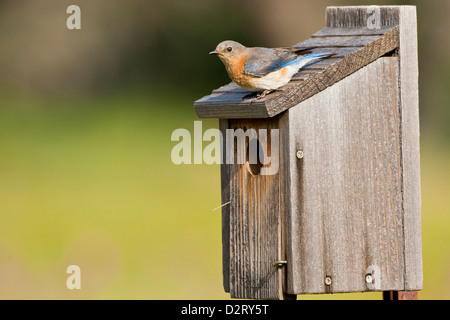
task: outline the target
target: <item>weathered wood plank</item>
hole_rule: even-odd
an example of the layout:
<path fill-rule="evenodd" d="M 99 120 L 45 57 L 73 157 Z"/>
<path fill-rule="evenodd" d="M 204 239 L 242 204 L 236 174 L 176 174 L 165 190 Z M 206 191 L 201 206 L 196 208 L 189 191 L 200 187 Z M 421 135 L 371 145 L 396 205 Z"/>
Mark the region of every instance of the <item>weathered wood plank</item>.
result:
<path fill-rule="evenodd" d="M 288 292 L 292 294 L 369 291 L 374 289 L 381 290 L 403 289 L 404 285 L 402 186 L 400 147 L 400 126 L 398 80 L 398 58 L 381 58 L 322 92 L 290 109 L 284 117 L 288 117 L 291 141 L 289 153 L 290 165 L 289 200 L 290 220 L 287 227 L 288 241 L 291 245 L 288 254 Z M 380 269 L 381 279 L 375 277 L 375 287 L 368 287 L 366 281 L 366 271 Z M 300 160 L 295 157 L 297 150 L 303 150 L 304 158 Z M 330 277 L 331 285 L 325 283 L 325 277 Z"/>
<path fill-rule="evenodd" d="M 195 109 L 198 117 L 203 118 L 237 119 L 252 118 L 265 118 L 269 117 L 267 110 L 263 103 L 251 103 L 251 99 L 243 100 L 243 99 L 249 92 L 235 92 L 231 93 L 227 92 L 219 92 L 203 98 L 199 100 L 195 103 Z"/>
<path fill-rule="evenodd" d="M 329 28 L 339 28 L 362 27 L 367 27 L 369 19 L 374 17 L 375 8 L 379 8 L 380 18 L 380 27 L 391 26 L 395 26 L 399 25 L 399 6 L 348 6 L 346 7 L 327 7 L 326 14 L 326 26 Z"/>
<path fill-rule="evenodd" d="M 349 36 L 369 36 L 382 35 L 396 26 L 388 26 L 372 29 L 367 28 L 367 26 L 362 27 L 352 27 L 338 28 L 332 27 L 334 28 L 327 27 L 319 31 L 312 35 L 312 37 L 331 37 L 336 36 L 334 37 Z"/>
<path fill-rule="evenodd" d="M 281 243 L 279 255 L 282 261 L 287 261 L 287 257 L 291 254 L 289 251 L 291 247 L 289 243 L 290 234 L 290 230 L 288 230 L 291 208 L 290 189 L 290 156 L 280 156 L 282 155 L 289 155 L 290 151 L 290 139 L 289 118 L 283 114 L 278 116 L 279 120 L 280 134 L 280 146 L 279 151 L 280 157 L 279 162 L 279 169 L 280 205 L 281 227 Z M 282 285 L 284 294 L 287 294 L 288 290 L 288 269 L 292 267 L 290 265 L 286 265 L 283 269 L 283 283 Z"/>
<path fill-rule="evenodd" d="M 283 291 L 283 282 L 285 278 L 282 270 L 273 266 L 276 261 L 282 260 L 281 251 L 282 253 L 280 202 L 279 173 L 268 175 L 254 174 L 250 173 L 248 164 L 236 164 L 230 165 L 230 253 L 230 294 L 234 298 L 269 299 L 281 299 L 285 298 Z M 257 136 L 264 150 L 271 150 L 272 145 L 270 129 L 279 129 L 278 118 L 265 120 L 230 120 L 229 124 L 231 129 L 267 129 L 270 137 L 266 141 Z M 244 144 L 239 144 L 235 141 L 235 160 L 238 155 L 248 160 L 248 141 Z"/>
<path fill-rule="evenodd" d="M 419 116 L 418 75 L 417 19 L 415 6 L 398 6 L 400 18 L 400 47 L 399 51 L 400 65 L 400 92 L 402 125 L 401 129 L 402 135 L 402 151 L 403 185 L 405 253 L 405 290 L 421 290 L 423 285 L 422 245 L 421 232 L 421 205 L 420 172 L 420 139 Z"/>
<path fill-rule="evenodd" d="M 297 44 L 293 47 L 300 48 L 306 48 L 313 47 L 317 48 L 324 47 L 361 47 L 366 45 L 379 39 L 383 35 L 373 35 L 371 36 L 343 36 L 335 37 L 337 36 L 325 37 L 314 37 Z"/>
<path fill-rule="evenodd" d="M 210 104 L 214 104 L 218 102 L 222 105 L 224 106 L 231 105 L 238 105 L 240 104 L 245 105 L 245 100 L 243 100 L 243 99 L 247 93 L 240 90 L 238 91 L 217 92 L 209 96 L 203 98 L 198 101 L 199 103 Z M 262 103 L 259 104 L 262 105 Z"/>
<path fill-rule="evenodd" d="M 225 292 L 230 292 L 230 205 L 226 205 L 221 208 L 222 214 L 222 258 L 223 284 Z M 224 148 L 226 145 L 226 130 L 229 128 L 228 119 L 219 119 L 219 128 L 222 134 L 221 149 L 221 156 L 222 160 L 221 169 L 221 198 L 222 206 L 230 201 L 230 165 L 226 164 L 225 157 L 226 156 Z"/>

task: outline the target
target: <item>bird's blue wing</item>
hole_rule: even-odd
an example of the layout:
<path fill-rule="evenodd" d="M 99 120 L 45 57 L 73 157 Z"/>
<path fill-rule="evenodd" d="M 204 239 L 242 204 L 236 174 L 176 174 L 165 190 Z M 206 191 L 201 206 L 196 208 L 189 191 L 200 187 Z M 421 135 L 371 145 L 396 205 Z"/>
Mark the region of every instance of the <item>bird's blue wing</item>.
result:
<path fill-rule="evenodd" d="M 272 49 L 266 48 L 249 48 L 250 52 L 249 52 L 247 60 L 244 66 L 243 72 L 248 75 L 260 77 L 267 75 L 267 74 L 278 70 L 295 62 L 301 57 L 294 53 L 289 51 Z"/>

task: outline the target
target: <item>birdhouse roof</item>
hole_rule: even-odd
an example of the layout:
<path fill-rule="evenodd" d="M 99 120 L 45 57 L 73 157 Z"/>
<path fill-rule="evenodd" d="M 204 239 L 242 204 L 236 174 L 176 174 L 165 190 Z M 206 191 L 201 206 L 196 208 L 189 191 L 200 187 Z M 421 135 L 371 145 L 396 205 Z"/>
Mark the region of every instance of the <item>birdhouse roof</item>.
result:
<path fill-rule="evenodd" d="M 300 49 L 309 49 L 315 53 L 324 52 L 336 52 L 334 56 L 302 69 L 292 79 L 287 85 L 259 100 L 251 99 L 243 99 L 249 92 L 232 82 L 215 90 L 209 95 L 197 100 L 194 104 L 194 108 L 199 118 L 266 118 L 273 117 L 322 91 L 383 56 L 396 54 L 399 44 L 399 24 L 398 15 L 388 12 L 393 7 L 379 7 L 381 11 L 378 17 L 366 7 L 327 7 L 327 24 L 325 28 L 315 33 L 308 39 L 292 47 Z"/>

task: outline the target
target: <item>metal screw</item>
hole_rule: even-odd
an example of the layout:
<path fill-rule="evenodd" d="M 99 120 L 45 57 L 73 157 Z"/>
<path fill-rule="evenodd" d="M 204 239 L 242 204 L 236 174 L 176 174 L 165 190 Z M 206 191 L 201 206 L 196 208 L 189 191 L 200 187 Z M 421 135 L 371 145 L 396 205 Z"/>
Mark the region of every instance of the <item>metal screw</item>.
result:
<path fill-rule="evenodd" d="M 287 264 L 287 261 L 276 261 L 273 265 L 273 267 L 282 267 Z"/>
<path fill-rule="evenodd" d="M 369 275 L 366 275 L 365 279 L 366 283 L 372 283 L 373 281 L 373 276 L 371 274 L 367 274 Z"/>
<path fill-rule="evenodd" d="M 325 279 L 325 284 L 328 286 L 330 286 L 332 282 L 332 281 L 331 277 L 327 276 Z"/>
<path fill-rule="evenodd" d="M 298 159 L 302 159 L 304 155 L 303 151 L 302 150 L 298 150 L 296 154 L 296 155 Z"/>

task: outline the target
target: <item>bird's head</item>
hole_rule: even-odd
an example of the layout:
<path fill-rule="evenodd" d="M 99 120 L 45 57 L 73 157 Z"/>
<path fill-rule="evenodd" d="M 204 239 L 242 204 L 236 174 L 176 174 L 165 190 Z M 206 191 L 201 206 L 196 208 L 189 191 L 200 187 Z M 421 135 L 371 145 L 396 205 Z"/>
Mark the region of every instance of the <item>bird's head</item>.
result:
<path fill-rule="evenodd" d="M 241 44 L 237 42 L 228 40 L 229 41 L 224 41 L 218 44 L 215 50 L 209 53 L 211 55 L 217 55 L 222 61 L 227 62 L 231 61 L 240 57 L 244 52 L 246 48 L 246 47 Z"/>

